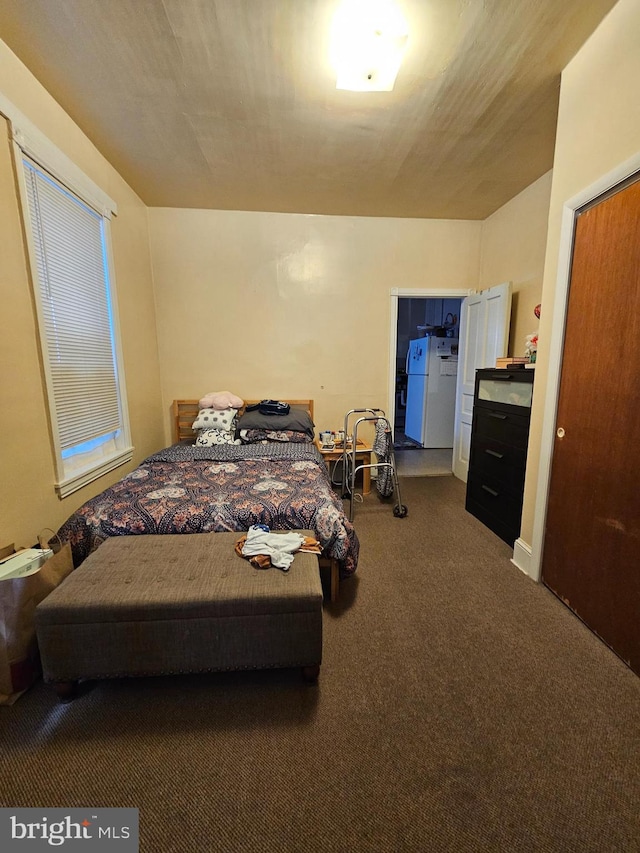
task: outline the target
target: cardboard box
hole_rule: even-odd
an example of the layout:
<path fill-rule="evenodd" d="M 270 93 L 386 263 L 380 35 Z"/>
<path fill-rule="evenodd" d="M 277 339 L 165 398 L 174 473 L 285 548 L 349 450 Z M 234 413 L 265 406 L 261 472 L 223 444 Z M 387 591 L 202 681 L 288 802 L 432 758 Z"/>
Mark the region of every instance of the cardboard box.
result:
<path fill-rule="evenodd" d="M 13 578 L 24 577 L 37 571 L 43 564 L 48 559 L 53 556 L 53 550 L 49 548 L 45 549 L 20 549 L 14 553 L 0 559 L 0 580 L 4 579 Z"/>

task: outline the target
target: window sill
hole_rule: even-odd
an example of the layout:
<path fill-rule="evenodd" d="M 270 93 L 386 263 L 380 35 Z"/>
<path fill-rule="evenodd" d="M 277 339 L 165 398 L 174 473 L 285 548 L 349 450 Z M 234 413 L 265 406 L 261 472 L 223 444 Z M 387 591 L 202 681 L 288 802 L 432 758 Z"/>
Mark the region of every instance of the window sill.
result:
<path fill-rule="evenodd" d="M 129 447 L 97 466 L 56 483 L 55 488 L 59 498 L 63 499 L 116 468 L 130 461 L 133 456 L 133 447 Z"/>

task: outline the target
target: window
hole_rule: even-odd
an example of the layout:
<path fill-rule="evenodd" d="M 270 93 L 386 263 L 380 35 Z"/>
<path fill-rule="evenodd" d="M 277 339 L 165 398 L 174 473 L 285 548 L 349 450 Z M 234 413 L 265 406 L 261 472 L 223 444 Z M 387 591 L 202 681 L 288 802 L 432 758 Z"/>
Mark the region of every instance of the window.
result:
<path fill-rule="evenodd" d="M 57 475 L 56 490 L 64 497 L 132 458 L 125 393 L 109 259 L 109 218 L 67 188 L 28 156 L 22 154 L 26 221 L 43 362 L 46 380 Z"/>

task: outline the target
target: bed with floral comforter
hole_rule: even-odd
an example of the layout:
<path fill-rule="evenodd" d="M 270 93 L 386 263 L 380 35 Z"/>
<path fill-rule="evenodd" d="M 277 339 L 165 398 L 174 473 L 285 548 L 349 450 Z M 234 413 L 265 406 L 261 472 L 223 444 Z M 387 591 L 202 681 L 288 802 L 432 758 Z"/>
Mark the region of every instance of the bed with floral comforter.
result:
<path fill-rule="evenodd" d="M 355 530 L 344 512 L 342 502 L 332 489 L 325 463 L 314 445 L 290 443 L 202 446 L 180 444 L 169 447 L 149 457 L 121 480 L 79 508 L 58 531 L 61 540 L 70 542 L 76 567 L 108 537 L 121 535 L 166 534 L 245 531 L 254 523 L 266 524 L 272 529 L 312 529 L 323 547 L 323 555 L 338 561 L 342 578 L 356 571 L 359 543 Z"/>

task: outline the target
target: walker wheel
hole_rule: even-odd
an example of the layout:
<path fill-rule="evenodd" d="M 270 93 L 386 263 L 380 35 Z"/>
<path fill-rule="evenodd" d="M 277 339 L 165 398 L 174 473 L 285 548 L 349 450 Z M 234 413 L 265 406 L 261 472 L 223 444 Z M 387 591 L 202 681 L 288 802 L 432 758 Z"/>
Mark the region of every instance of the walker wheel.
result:
<path fill-rule="evenodd" d="M 396 505 L 393 510 L 394 517 L 402 518 L 406 517 L 408 513 L 408 508 L 404 505 Z"/>

